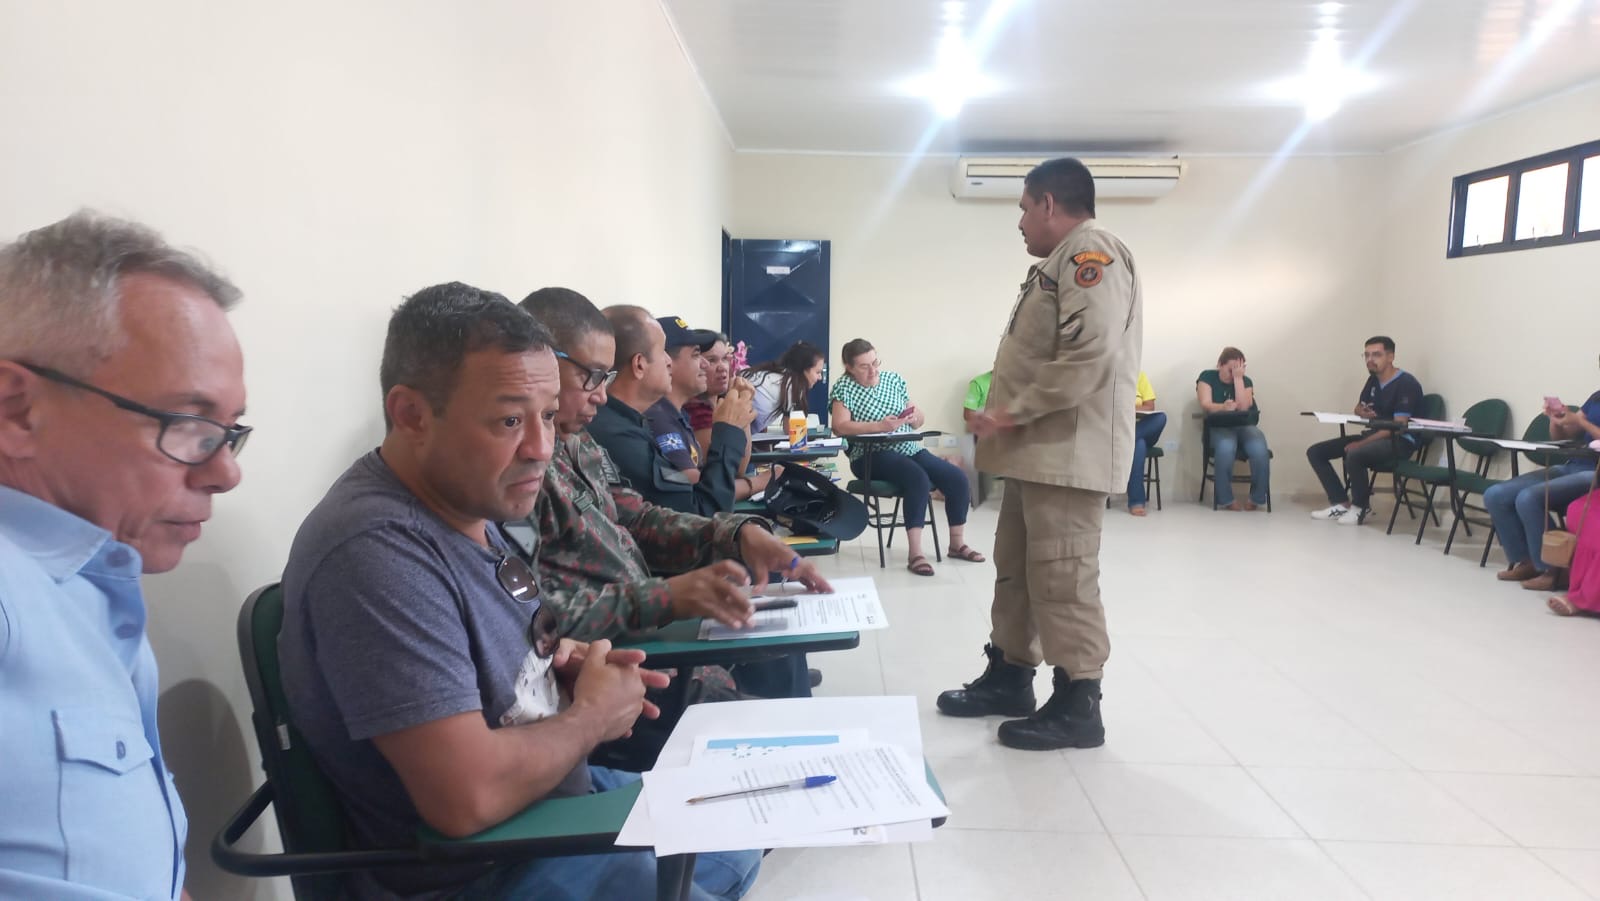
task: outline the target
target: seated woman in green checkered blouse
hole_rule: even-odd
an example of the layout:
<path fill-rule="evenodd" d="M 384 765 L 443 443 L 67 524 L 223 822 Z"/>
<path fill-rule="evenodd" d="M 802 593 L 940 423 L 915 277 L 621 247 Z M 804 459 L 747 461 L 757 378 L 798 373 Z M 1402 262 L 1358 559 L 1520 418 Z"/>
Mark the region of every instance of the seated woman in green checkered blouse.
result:
<path fill-rule="evenodd" d="M 948 555 L 953 559 L 984 563 L 985 556 L 964 543 L 964 528 L 969 508 L 969 484 L 963 470 L 927 451 L 916 440 L 889 444 L 872 444 L 870 449 L 872 480 L 892 483 L 900 492 L 907 534 L 908 570 L 928 577 L 935 573 L 920 545 L 932 489 L 936 487 L 944 494 L 950 541 Z M 872 343 L 858 338 L 843 345 L 844 374 L 835 381 L 830 393 L 832 430 L 841 436 L 915 431 L 923 426 L 924 416 L 909 399 L 905 381 L 899 374 L 883 369 Z M 849 450 L 852 472 L 863 479 L 869 454 L 867 445 L 852 443 Z"/>

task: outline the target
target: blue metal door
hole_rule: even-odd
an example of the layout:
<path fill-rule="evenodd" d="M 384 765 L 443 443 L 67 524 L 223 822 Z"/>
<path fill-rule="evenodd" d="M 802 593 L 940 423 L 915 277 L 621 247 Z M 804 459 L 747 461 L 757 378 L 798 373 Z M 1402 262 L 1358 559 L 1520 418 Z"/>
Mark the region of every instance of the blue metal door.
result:
<path fill-rule="evenodd" d="M 734 342 L 744 341 L 749 349 L 748 362 L 753 365 L 775 359 L 796 341 L 805 340 L 822 349 L 828 369 L 833 366 L 829 327 L 830 241 L 739 239 L 725 243 L 723 329 Z M 828 380 L 826 376 L 808 395 L 808 406 L 825 424 L 828 420 Z"/>

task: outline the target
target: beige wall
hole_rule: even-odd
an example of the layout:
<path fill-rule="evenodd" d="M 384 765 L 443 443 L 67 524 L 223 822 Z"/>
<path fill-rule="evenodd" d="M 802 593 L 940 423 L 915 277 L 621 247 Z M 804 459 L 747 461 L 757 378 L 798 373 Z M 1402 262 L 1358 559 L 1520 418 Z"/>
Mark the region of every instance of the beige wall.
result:
<path fill-rule="evenodd" d="M 1197 486 L 1198 425 L 1193 422 L 1195 376 L 1229 343 L 1246 351 L 1263 410 L 1263 426 L 1278 457 L 1273 486 L 1280 494 L 1314 488 L 1302 447 L 1328 434 L 1298 415 L 1301 410 L 1350 407 L 1363 379 L 1361 341 L 1375 331 L 1388 330 L 1407 343 L 1404 323 L 1379 303 L 1384 242 L 1372 204 L 1381 187 L 1382 161 L 1374 157 L 1292 158 L 1280 166 L 1259 158 L 1197 158 L 1175 191 L 1154 202 L 1104 201 L 1098 211 L 1100 221 L 1122 236 L 1136 256 L 1145 291 L 1144 364 L 1171 419 L 1163 443 L 1178 453 L 1185 494 Z M 968 377 L 987 369 L 1030 260 L 1016 231 L 1017 207 L 1007 202 L 954 200 L 946 187 L 952 158 L 928 158 L 914 164 L 902 158 L 739 153 L 735 157 L 733 236 L 752 238 L 823 238 L 833 240 L 832 357 L 849 338 L 866 337 L 877 345 L 886 365 L 903 373 L 934 428 L 960 429 L 960 403 Z"/>
<path fill-rule="evenodd" d="M 1382 296 L 1406 332 L 1414 337 L 1407 356 L 1427 388 L 1445 394 L 1451 416 L 1460 416 L 1472 402 L 1493 396 L 1507 400 L 1512 407 L 1512 429 L 1519 434 L 1550 393 L 1578 405 L 1600 386 L 1600 295 L 1595 286 L 1600 270 L 1600 241 L 1455 259 L 1445 258 L 1445 238 L 1452 177 L 1600 138 L 1600 82 L 1475 126 L 1437 136 L 1390 154 L 1384 164 L 1385 263 Z"/>
<path fill-rule="evenodd" d="M 247 301 L 232 318 L 246 352 L 252 437 L 242 487 L 216 504 L 216 517 L 176 574 L 148 579 L 152 641 L 162 665 L 164 741 L 191 814 L 190 885 L 198 898 L 288 897 L 287 887 L 222 878 L 205 851 L 220 820 L 260 779 L 234 635 L 234 619 L 245 592 L 278 576 L 297 524 L 339 472 L 382 437 L 376 374 L 386 316 L 403 295 L 434 282 L 460 278 L 519 298 L 535 287 L 565 283 L 603 303 L 632 300 L 707 318 L 716 314 L 731 151 L 724 132 L 654 0 L 601 0 L 585 3 L 288 2 L 262 5 L 173 0 L 135 4 L 0 2 L 0 107 L 0 235 L 12 236 L 86 206 L 140 218 L 207 253 L 245 289 Z"/>

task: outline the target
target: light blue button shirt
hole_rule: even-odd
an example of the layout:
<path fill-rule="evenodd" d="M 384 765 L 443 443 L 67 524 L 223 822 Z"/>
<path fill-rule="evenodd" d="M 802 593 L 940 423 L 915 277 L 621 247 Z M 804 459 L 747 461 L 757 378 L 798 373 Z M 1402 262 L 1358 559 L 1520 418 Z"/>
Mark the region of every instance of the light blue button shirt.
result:
<path fill-rule="evenodd" d="M 157 728 L 158 671 L 146 635 L 138 553 L 93 524 L 31 496 L 0 486 L 0 898 L 99 899 L 176 899 L 182 891 L 187 823 L 180 799 L 163 762 Z"/>

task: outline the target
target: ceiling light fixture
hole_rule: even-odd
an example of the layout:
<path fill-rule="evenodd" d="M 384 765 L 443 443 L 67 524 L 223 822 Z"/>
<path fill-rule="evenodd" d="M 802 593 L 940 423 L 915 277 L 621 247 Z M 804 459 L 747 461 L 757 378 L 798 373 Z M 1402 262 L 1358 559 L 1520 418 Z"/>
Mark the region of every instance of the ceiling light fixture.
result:
<path fill-rule="evenodd" d="M 901 93 L 926 99 L 931 103 L 937 116 L 946 120 L 955 118 L 970 99 L 992 93 L 996 87 L 995 81 L 981 71 L 981 62 L 993 43 L 1002 22 L 1017 0 L 990 0 L 978 25 L 969 40 L 959 23 L 965 19 L 966 4 L 960 0 L 945 0 L 942 5 L 944 24 L 936 51 L 936 64 L 933 70 L 903 81 L 897 87 Z"/>

